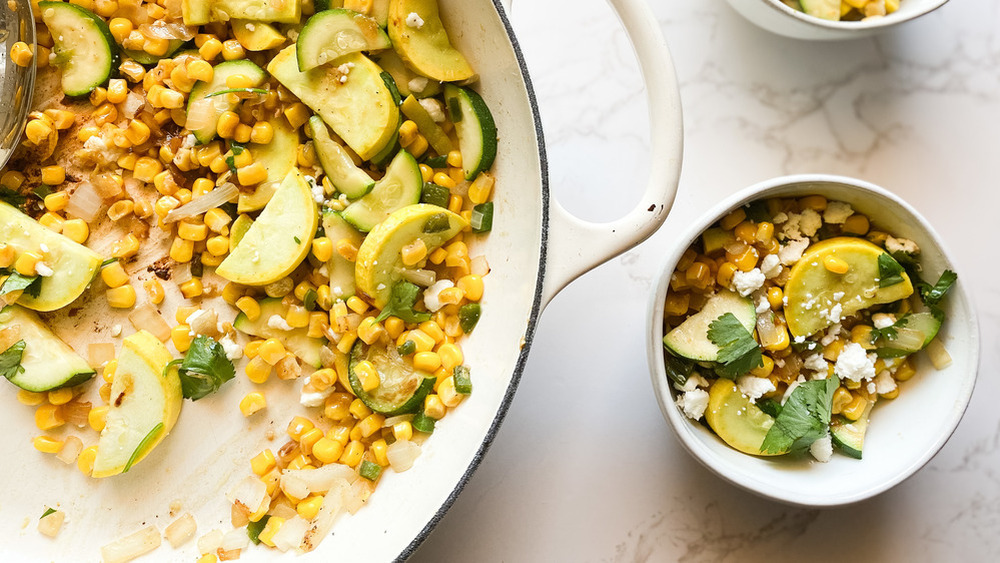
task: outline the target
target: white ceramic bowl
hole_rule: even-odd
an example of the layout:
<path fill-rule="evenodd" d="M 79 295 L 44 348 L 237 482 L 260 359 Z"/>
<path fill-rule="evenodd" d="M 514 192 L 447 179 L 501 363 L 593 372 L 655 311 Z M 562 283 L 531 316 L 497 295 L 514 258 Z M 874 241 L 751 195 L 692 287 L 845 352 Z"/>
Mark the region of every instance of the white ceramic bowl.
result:
<path fill-rule="evenodd" d="M 786 5 L 780 0 L 728 0 L 729 4 L 738 12 L 758 26 L 777 34 L 798 39 L 813 40 L 839 40 L 854 39 L 869 36 L 881 30 L 916 18 L 933 11 L 944 4 L 949 0 L 901 0 L 899 10 L 887 16 L 866 21 L 849 22 L 829 21 L 807 15 Z"/>
<path fill-rule="evenodd" d="M 962 279 L 963 270 L 952 263 L 938 234 L 916 210 L 894 194 L 871 184 L 844 177 L 824 175 L 805 175 L 777 178 L 746 188 L 720 203 L 698 221 L 667 251 L 660 279 L 648 309 L 648 358 L 654 390 L 663 414 L 684 447 L 707 468 L 733 484 L 764 497 L 800 506 L 827 507 L 854 503 L 886 491 L 916 472 L 938 452 L 958 425 L 968 405 L 975 384 L 979 353 L 979 332 L 975 312 Z M 948 317 L 939 336 L 954 360 L 950 366 L 938 372 L 925 357 L 919 359 L 917 374 L 903 385 L 897 400 L 879 402 L 874 411 L 865 442 L 864 457 L 861 461 L 836 453 L 828 463 L 814 462 L 811 457 L 795 459 L 755 457 L 733 450 L 705 426 L 686 417 L 674 403 L 676 393 L 666 376 L 662 340 L 664 334 L 663 311 L 670 276 L 684 251 L 703 231 L 735 208 L 761 198 L 798 196 L 816 193 L 850 203 L 855 209 L 868 215 L 877 226 L 916 242 L 921 249 L 921 262 L 926 279 L 936 279 L 945 268 L 959 272 L 959 281 L 943 302 Z"/>

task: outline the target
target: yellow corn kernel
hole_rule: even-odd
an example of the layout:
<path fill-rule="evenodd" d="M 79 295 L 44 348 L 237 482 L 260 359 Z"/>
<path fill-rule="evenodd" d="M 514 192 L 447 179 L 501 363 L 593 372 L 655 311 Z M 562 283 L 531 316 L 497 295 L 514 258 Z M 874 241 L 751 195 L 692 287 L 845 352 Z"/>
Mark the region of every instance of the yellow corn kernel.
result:
<path fill-rule="evenodd" d="M 42 183 L 54 186 L 61 184 L 65 181 L 65 169 L 59 165 L 49 165 L 41 168 L 41 179 Z M 68 200 L 68 196 L 66 196 L 67 202 Z"/>
<path fill-rule="evenodd" d="M 62 226 L 62 234 L 66 236 L 75 242 L 82 244 L 89 238 L 89 225 L 81 219 L 71 219 L 64 222 Z"/>
<path fill-rule="evenodd" d="M 779 333 L 776 339 L 763 345 L 765 349 L 772 352 L 776 352 L 787 349 L 789 347 L 791 340 L 786 326 L 783 324 L 775 328 L 780 328 Z"/>
<path fill-rule="evenodd" d="M 893 375 L 894 379 L 899 382 L 906 381 L 912 378 L 916 371 L 913 366 L 912 362 L 908 359 L 906 359 L 899 365 Z"/>
<path fill-rule="evenodd" d="M 13 170 L 9 170 L 3 174 L 0 178 L 0 184 L 10 189 L 15 190 L 21 187 L 25 180 L 25 176 L 20 172 Z"/>
<path fill-rule="evenodd" d="M 444 417 L 446 412 L 446 408 L 439 396 L 436 394 L 430 394 L 425 397 L 424 406 L 424 414 L 429 417 L 438 420 Z"/>
<path fill-rule="evenodd" d="M 285 521 L 284 517 L 272 516 L 267 522 L 258 537 L 261 542 L 271 547 L 275 546 L 273 539 L 281 528 Z"/>
<path fill-rule="evenodd" d="M 102 279 L 109 288 L 115 288 L 127 284 L 129 279 L 119 261 L 116 261 L 103 268 L 100 272 Z"/>
<path fill-rule="evenodd" d="M 777 310 L 783 307 L 784 297 L 782 289 L 777 286 L 773 286 L 769 288 L 768 287 L 766 296 L 771 309 Z"/>
<path fill-rule="evenodd" d="M 27 391 L 22 389 L 18 389 L 17 398 L 20 403 L 29 406 L 37 406 L 46 400 L 46 394 Z"/>
<path fill-rule="evenodd" d="M 363 360 L 354 367 L 354 372 L 361 383 L 363 390 L 367 392 L 371 391 L 379 387 L 381 383 L 378 372 L 368 360 Z"/>
<path fill-rule="evenodd" d="M 139 242 L 135 235 L 130 233 L 115 243 L 112 249 L 112 256 L 121 259 L 125 259 L 133 256 L 137 254 L 139 249 Z"/>
<path fill-rule="evenodd" d="M 430 373 L 432 373 L 438 369 L 442 364 L 440 356 L 434 352 L 418 352 L 414 355 L 413 362 L 414 368 Z"/>
<path fill-rule="evenodd" d="M 294 130 L 302 126 L 308 120 L 311 115 L 311 110 L 302 103 L 295 103 L 285 109 L 283 113 Z"/>
<path fill-rule="evenodd" d="M 229 233 L 228 225 L 231 223 L 232 219 L 225 211 L 219 208 L 214 208 L 209 210 L 205 213 L 203 221 L 206 226 L 213 232 L 225 235 Z M 208 186 L 215 186 L 212 181 L 204 178 L 200 178 L 194 182 L 196 189 L 201 180 L 206 180 Z M 212 191 L 210 189 L 205 191 Z"/>
<path fill-rule="evenodd" d="M 270 365 L 274 365 L 285 357 L 286 352 L 285 348 L 281 342 L 273 338 L 269 338 L 262 343 L 258 352 L 259 356 Z"/>
<path fill-rule="evenodd" d="M 358 426 L 361 430 L 362 437 L 367 438 L 379 430 L 380 430 L 385 420 L 385 415 L 374 413 L 358 422 Z"/>
<path fill-rule="evenodd" d="M 298 515 L 308 521 L 313 519 L 317 514 L 324 501 L 324 497 L 315 495 L 311 495 L 297 504 L 296 509 Z"/>
<path fill-rule="evenodd" d="M 344 451 L 344 444 L 328 437 L 324 436 L 315 443 L 312 448 L 312 456 L 316 458 L 319 462 L 326 464 L 335 462 L 340 458 Z"/>
<path fill-rule="evenodd" d="M 45 109 L 44 113 L 50 120 L 57 130 L 65 130 L 70 128 L 74 125 L 76 114 L 73 112 L 66 110 L 53 109 Z"/>
<path fill-rule="evenodd" d="M 866 216 L 858 213 L 855 213 L 848 217 L 842 226 L 843 233 L 861 236 L 867 234 L 870 228 L 870 222 Z"/>
<path fill-rule="evenodd" d="M 11 47 L 10 54 L 10 59 L 19 66 L 24 67 L 31 65 L 34 57 L 32 50 L 25 42 L 18 41 Z"/>
<path fill-rule="evenodd" d="M 744 252 L 735 258 L 733 262 L 741 272 L 748 272 L 754 269 L 757 265 L 759 254 L 756 248 L 748 246 Z"/>
<path fill-rule="evenodd" d="M 437 172 L 433 177 L 433 182 L 438 185 L 451 189 L 455 189 L 456 184 L 449 175 L 443 172 Z"/>
<path fill-rule="evenodd" d="M 106 298 L 109 306 L 116 308 L 126 309 L 134 306 L 136 301 L 136 293 L 134 288 L 130 285 L 125 285 L 118 287 L 106 290 Z"/>
<path fill-rule="evenodd" d="M 117 359 L 112 359 L 105 363 L 104 367 L 102 369 L 102 379 L 107 383 L 112 383 L 114 375 L 117 369 L 118 364 Z"/>
<path fill-rule="evenodd" d="M 33 445 L 38 452 L 56 454 L 63 448 L 64 442 L 53 437 L 42 435 L 43 436 L 38 436 L 33 439 Z"/>
<path fill-rule="evenodd" d="M 165 293 L 161 283 L 158 279 L 151 279 L 146 281 L 142 284 L 149 298 L 150 302 L 156 305 L 162 303 L 165 297 Z"/>
<path fill-rule="evenodd" d="M 407 441 L 411 439 L 413 434 L 412 424 L 408 421 L 401 421 L 392 426 L 392 431 L 394 436 L 397 441 L 402 440 Z"/>
<path fill-rule="evenodd" d="M 170 258 L 179 263 L 185 263 L 190 262 L 193 256 L 194 246 L 194 242 L 190 240 L 186 240 L 179 237 L 173 239 L 169 252 Z"/>
<path fill-rule="evenodd" d="M 230 39 L 222 43 L 222 54 L 225 60 L 229 61 L 245 58 L 245 51 L 242 45 L 235 39 Z M 248 85 L 249 81 L 247 81 Z"/>
<path fill-rule="evenodd" d="M 106 403 L 110 403 L 111 384 L 112 383 L 108 382 L 104 384 L 99 388 L 99 395 L 102 400 Z"/>
<path fill-rule="evenodd" d="M 820 195 L 812 195 L 803 197 L 798 201 L 803 208 L 811 209 L 818 212 L 822 212 L 827 208 L 828 202 L 824 196 Z"/>
<path fill-rule="evenodd" d="M 39 119 L 34 119 L 29 121 L 25 128 L 25 135 L 30 143 L 36 145 L 40 145 L 48 140 L 49 136 L 53 133 L 53 127 L 43 120 Z"/>
<path fill-rule="evenodd" d="M 202 241 L 207 237 L 208 229 L 206 225 L 202 224 L 193 224 L 182 220 L 178 225 L 177 235 L 181 238 L 190 241 Z"/>
<path fill-rule="evenodd" d="M 325 262 L 331 259 L 333 255 L 333 243 L 329 238 L 324 236 L 325 237 L 319 237 L 313 240 L 311 251 L 314 256 L 321 262 Z"/>
<path fill-rule="evenodd" d="M 369 447 L 369 451 L 374 455 L 376 463 L 384 467 L 389 465 L 387 454 L 388 445 L 384 439 L 379 439 L 374 441 L 373 441 Z"/>
<path fill-rule="evenodd" d="M 235 304 L 238 309 L 246 315 L 251 322 L 255 321 L 260 317 L 261 311 L 259 304 L 253 297 L 245 296 L 238 299 Z"/>
<path fill-rule="evenodd" d="M 404 341 L 407 340 L 412 340 L 415 344 L 418 352 L 423 352 L 432 350 L 436 344 L 436 340 L 421 329 L 415 329 L 406 334 Z"/>
<path fill-rule="evenodd" d="M 63 425 L 65 421 L 62 411 L 58 405 L 42 404 L 35 410 L 35 422 L 37 427 L 41 430 L 46 431 Z"/>
<path fill-rule="evenodd" d="M 357 466 L 361 462 L 365 447 L 360 441 L 353 440 L 348 443 L 339 459 L 340 463 L 353 467 Z"/>
<path fill-rule="evenodd" d="M 350 439 L 350 435 L 353 430 L 353 426 L 345 424 L 331 428 L 327 433 L 326 437 L 339 443 L 343 446 L 346 446 Z"/>
<path fill-rule="evenodd" d="M 308 326 L 309 322 L 309 311 L 302 306 L 298 305 L 291 305 L 285 316 L 286 321 L 292 328 L 303 328 Z"/>
<path fill-rule="evenodd" d="M 249 417 L 258 412 L 266 407 L 266 399 L 262 393 L 258 392 L 251 392 L 244 396 L 239 403 L 239 408 L 244 417 Z"/>
<path fill-rule="evenodd" d="M 97 454 L 97 446 L 95 445 L 83 449 L 77 459 L 77 465 L 79 470 L 85 475 L 89 476 L 92 474 L 94 462 Z"/>
<path fill-rule="evenodd" d="M 442 304 L 447 305 L 457 305 L 461 303 L 465 296 L 464 291 L 459 287 L 452 287 L 450 288 L 446 288 L 439 292 L 439 299 Z"/>
<path fill-rule="evenodd" d="M 465 397 L 456 391 L 454 377 L 451 375 L 440 380 L 436 391 L 443 405 L 450 408 L 454 408 L 460 404 Z"/>
<path fill-rule="evenodd" d="M 414 142 L 418 133 L 418 128 L 415 122 L 406 119 L 399 129 L 399 142 L 404 149 Z"/>
<path fill-rule="evenodd" d="M 223 256 L 229 253 L 229 237 L 219 235 L 219 236 L 210 237 L 206 243 L 206 248 L 211 255 L 215 256 Z"/>
<path fill-rule="evenodd" d="M 859 395 L 858 396 L 854 396 L 850 403 L 843 407 L 842 408 L 840 414 L 852 422 L 860 419 L 867 405 L 868 400 Z"/>
<path fill-rule="evenodd" d="M 251 133 L 251 142 L 258 144 L 269 144 L 273 137 L 273 128 L 270 123 L 263 121 L 259 121 L 253 125 Z"/>
<path fill-rule="evenodd" d="M 187 63 L 186 68 L 187 75 L 189 79 L 206 82 L 210 82 L 214 76 L 214 69 L 211 64 L 204 60 L 194 59 Z"/>
<path fill-rule="evenodd" d="M 893 13 L 899 9 L 899 0 L 885 0 L 885 5 L 886 13 L 889 14 Z"/>
<path fill-rule="evenodd" d="M 400 336 L 405 328 L 405 323 L 399 317 L 391 316 L 384 321 L 384 327 L 389 337 L 394 340 Z"/>
<path fill-rule="evenodd" d="M 438 324 L 434 321 L 427 321 L 420 324 L 420 330 L 434 340 L 435 344 L 442 342 L 445 338 L 445 334 Z M 418 344 L 418 350 L 419 348 L 419 342 Z"/>
<path fill-rule="evenodd" d="M 238 114 L 232 111 L 225 111 L 219 116 L 216 128 L 218 136 L 224 139 L 228 139 L 232 138 L 235 132 L 236 128 L 240 123 L 240 119 Z"/>
<path fill-rule="evenodd" d="M 65 221 L 61 216 L 54 212 L 48 211 L 39 218 L 38 222 L 47 228 L 57 233 L 62 231 Z"/>
<path fill-rule="evenodd" d="M 27 277 L 31 277 L 37 275 L 37 264 L 42 261 L 42 256 L 36 252 L 28 251 L 18 256 L 15 261 L 15 270 L 20 274 Z"/>
<path fill-rule="evenodd" d="M 349 412 L 356 418 L 360 420 L 365 418 L 373 412 L 359 399 L 353 399 L 349 407 Z"/>
<path fill-rule="evenodd" d="M 96 431 L 101 432 L 104 428 L 106 424 L 106 418 L 109 407 L 107 406 L 102 406 L 98 407 L 95 407 L 90 410 L 88 414 L 88 422 L 91 428 L 92 428 Z"/>
<path fill-rule="evenodd" d="M 832 408 L 831 410 L 832 414 L 840 414 L 844 408 L 850 404 L 853 400 L 853 397 L 848 389 L 843 386 L 839 386 L 835 392 L 832 399 Z"/>
<path fill-rule="evenodd" d="M 460 365 L 464 362 L 464 355 L 460 347 L 453 343 L 445 343 L 438 347 L 437 353 L 441 361 L 441 365 L 450 373 L 456 367 Z"/>
<path fill-rule="evenodd" d="M 184 297 L 190 299 L 200 296 L 204 293 L 204 287 L 201 278 L 194 277 L 186 282 L 180 284 L 179 288 Z"/>
<path fill-rule="evenodd" d="M 433 177 L 434 172 L 432 168 L 428 165 L 424 164 L 420 164 L 419 167 L 421 171 L 422 181 L 425 183 L 431 182 Z"/>
<path fill-rule="evenodd" d="M 311 455 L 312 449 L 319 440 L 325 436 L 324 432 L 318 428 L 312 428 L 302 433 L 299 439 L 300 448 L 305 455 Z"/>
<path fill-rule="evenodd" d="M 750 373 L 756 377 L 766 378 L 772 374 L 774 367 L 774 361 L 770 356 L 764 355 L 762 357 L 762 366 L 753 368 Z"/>
<path fill-rule="evenodd" d="M 426 138 L 422 135 L 418 134 L 414 140 L 407 149 L 415 158 L 419 158 L 426 152 L 429 147 L 429 144 Z"/>
<path fill-rule="evenodd" d="M 481 300 L 484 292 L 484 284 L 482 278 L 479 276 L 470 274 L 461 277 L 457 282 L 457 287 L 463 290 L 465 298 L 473 302 L 477 302 Z"/>
<path fill-rule="evenodd" d="M 53 405 L 62 405 L 71 401 L 74 396 L 73 390 L 69 388 L 61 388 L 49 391 L 47 397 L 49 402 Z"/>
<path fill-rule="evenodd" d="M 425 243 L 421 238 L 417 238 L 412 242 L 402 247 L 401 252 L 401 257 L 404 265 L 408 267 L 415 265 L 426 258 L 428 250 Z"/>
<path fill-rule="evenodd" d="M 447 154 L 446 161 L 449 166 L 457 168 L 461 168 L 463 163 L 462 158 L 461 152 L 458 150 L 452 150 Z"/>
<path fill-rule="evenodd" d="M 832 273 L 837 274 L 846 274 L 850 268 L 849 264 L 844 260 L 832 254 L 827 254 L 823 259 L 823 264 L 826 269 Z"/>
<path fill-rule="evenodd" d="M 873 327 L 869 325 L 859 324 L 851 328 L 851 341 L 860 345 L 867 350 L 873 350 L 875 347 L 871 340 L 871 336 L 873 329 Z"/>
<path fill-rule="evenodd" d="M 179 324 L 171 329 L 171 339 L 175 347 L 179 352 L 183 353 L 188 350 L 193 339 L 190 333 L 190 326 L 186 324 Z"/>
<path fill-rule="evenodd" d="M 346 260 L 351 262 L 355 262 L 359 248 L 347 239 L 340 239 L 336 244 L 336 250 L 338 254 Z"/>
<path fill-rule="evenodd" d="M 259 476 L 263 476 L 268 473 L 276 467 L 276 459 L 273 453 L 270 449 L 266 449 L 251 459 L 250 463 L 252 471 Z"/>
<path fill-rule="evenodd" d="M 237 169 L 237 177 L 240 184 L 247 186 L 255 185 L 260 183 L 267 179 L 267 169 L 260 163 L 254 163 L 247 166 Z"/>
<path fill-rule="evenodd" d="M 287 433 L 290 438 L 297 441 L 301 438 L 302 434 L 314 428 L 314 424 L 307 418 L 300 416 L 294 416 L 287 427 Z"/>
<path fill-rule="evenodd" d="M 52 212 L 58 212 L 64 210 L 67 206 L 69 202 L 69 194 L 63 190 L 58 192 L 50 193 L 44 199 L 44 204 L 47 209 Z"/>
<path fill-rule="evenodd" d="M 251 358 L 246 367 L 245 370 L 247 377 L 252 383 L 263 384 L 269 379 L 273 367 L 258 355 Z"/>

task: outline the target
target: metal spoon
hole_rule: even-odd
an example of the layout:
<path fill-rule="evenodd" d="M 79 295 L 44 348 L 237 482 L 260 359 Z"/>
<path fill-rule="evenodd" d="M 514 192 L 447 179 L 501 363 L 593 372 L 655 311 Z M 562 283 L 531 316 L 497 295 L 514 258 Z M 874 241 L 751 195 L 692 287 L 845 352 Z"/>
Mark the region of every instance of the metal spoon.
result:
<path fill-rule="evenodd" d="M 35 81 L 36 68 L 34 61 L 26 67 L 19 66 L 9 59 L 9 54 L 12 46 L 19 41 L 26 43 L 37 53 L 37 47 L 35 41 L 35 25 L 30 2 L 26 0 L 17 0 L 16 3 L 6 3 L 6 7 L 0 4 L 0 40 L 4 44 L 0 56 L 0 167 L 4 166 L 19 143 L 31 105 Z"/>

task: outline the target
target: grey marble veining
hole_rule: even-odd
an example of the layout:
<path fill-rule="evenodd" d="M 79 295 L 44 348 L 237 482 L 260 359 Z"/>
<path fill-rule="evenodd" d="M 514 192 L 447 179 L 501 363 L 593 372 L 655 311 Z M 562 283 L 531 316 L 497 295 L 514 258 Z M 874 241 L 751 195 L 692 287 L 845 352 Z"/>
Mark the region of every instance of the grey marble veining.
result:
<path fill-rule="evenodd" d="M 933 14 L 875 38 L 845 43 L 807 43 L 773 36 L 749 24 L 719 0 L 650 0 L 673 52 L 684 102 L 685 162 L 677 203 L 663 228 L 646 243 L 574 283 L 550 305 L 542 319 L 522 384 L 502 430 L 474 479 L 412 561 L 907 561 L 1000 561 L 1000 423 L 998 365 L 1000 361 L 1000 246 L 997 242 L 1000 185 L 1000 4 L 991 0 L 955 0 Z M 901 194 L 934 224 L 953 252 L 963 283 L 971 288 L 980 317 L 984 345 L 978 386 L 966 416 L 942 451 L 916 475 L 885 494 L 855 506 L 831 510 L 804 510 L 764 501 L 731 486 L 706 471 L 683 450 L 662 419 L 648 383 L 642 329 L 647 296 L 672 238 L 718 199 L 755 182 L 780 174 L 824 172 L 857 176 Z M 570 211 L 590 220 L 611 219 L 626 212 L 638 198 L 649 158 L 644 90 L 623 31 L 602 0 L 514 0 L 511 16 L 527 58 L 541 106 L 555 194 Z"/>

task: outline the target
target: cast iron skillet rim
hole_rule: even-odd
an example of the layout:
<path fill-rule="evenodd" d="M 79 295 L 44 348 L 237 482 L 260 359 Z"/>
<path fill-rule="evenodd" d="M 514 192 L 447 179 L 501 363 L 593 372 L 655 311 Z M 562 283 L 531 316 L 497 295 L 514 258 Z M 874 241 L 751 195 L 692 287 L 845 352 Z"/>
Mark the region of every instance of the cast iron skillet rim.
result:
<path fill-rule="evenodd" d="M 449 510 L 480 464 L 496 436 L 509 408 L 523 372 L 531 345 L 538 318 L 541 312 L 541 299 L 546 260 L 549 217 L 549 191 L 546 153 L 540 117 L 536 98 L 526 63 L 508 18 L 499 0 L 491 0 L 502 22 L 515 54 L 526 89 L 530 104 L 539 151 L 539 157 L 542 188 L 540 253 L 536 286 L 533 302 L 521 348 L 511 380 L 499 409 L 482 443 L 470 464 L 451 493 L 431 519 L 394 561 L 404 561 L 412 555 Z"/>

